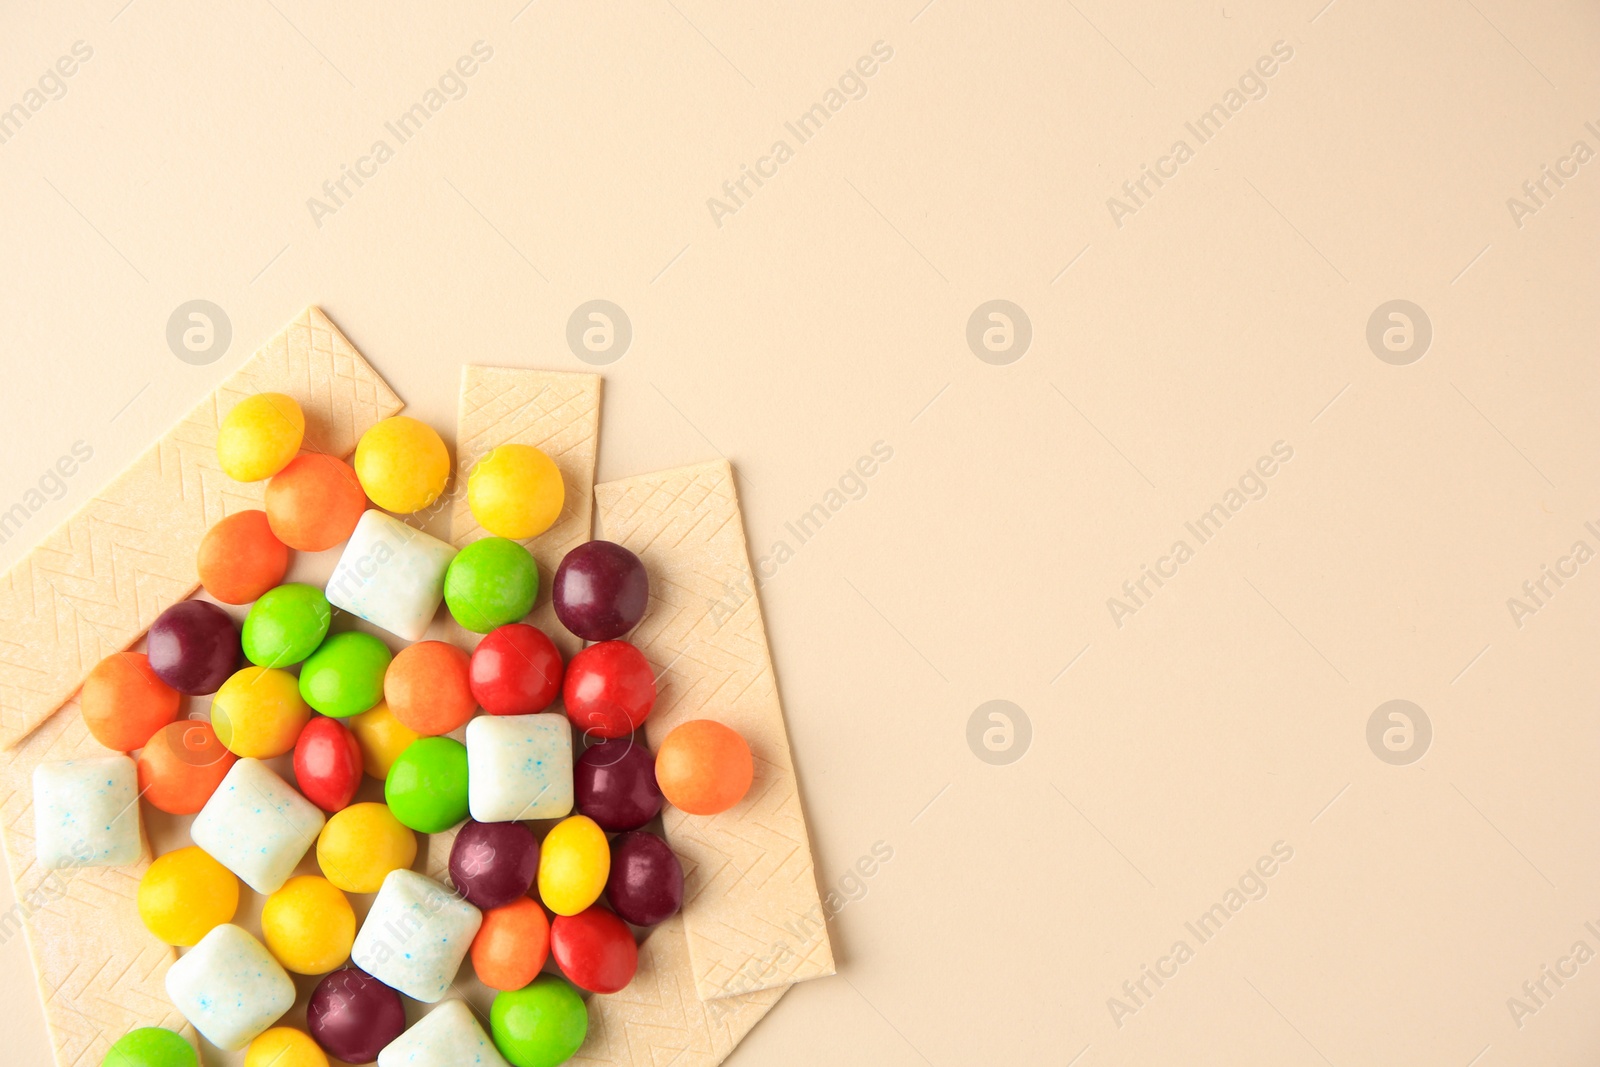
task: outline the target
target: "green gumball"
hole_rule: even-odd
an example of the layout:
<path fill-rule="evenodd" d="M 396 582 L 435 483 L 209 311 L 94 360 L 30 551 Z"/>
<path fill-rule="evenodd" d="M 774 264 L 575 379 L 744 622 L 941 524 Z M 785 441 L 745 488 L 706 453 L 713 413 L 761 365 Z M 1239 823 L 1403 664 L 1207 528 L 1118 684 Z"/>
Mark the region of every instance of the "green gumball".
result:
<path fill-rule="evenodd" d="M 321 590 L 305 584 L 291 583 L 275 587 L 264 594 L 253 604 L 244 622 L 241 633 L 243 651 L 251 663 L 264 667 L 284 668 L 303 661 L 317 649 L 327 634 L 331 617 L 330 604 Z"/>
<path fill-rule="evenodd" d="M 301 698 L 315 710 L 332 718 L 345 718 L 370 710 L 383 698 L 383 680 L 393 655 L 381 640 L 365 632 L 353 631 L 329 636 L 303 664 L 299 680 Z"/>
<path fill-rule="evenodd" d="M 493 1041 L 502 1055 L 515 1067 L 553 1067 L 566 1061 L 576 1053 L 586 1037 L 589 1017 L 584 1002 L 573 986 L 558 976 L 543 973 L 524 989 L 498 993 L 493 1002 L 490 1018 Z"/>
<path fill-rule="evenodd" d="M 539 586 L 537 565 L 528 550 L 516 542 L 503 538 L 485 538 L 468 545 L 457 554 L 446 571 L 443 595 L 452 617 L 464 628 L 477 633 L 487 633 L 499 626 L 521 620 L 533 609 Z"/>
<path fill-rule="evenodd" d="M 467 747 L 449 737 L 425 737 L 412 742 L 393 763 L 385 782 L 385 799 L 392 813 L 403 825 L 422 833 L 439 833 L 464 821 L 469 811 Z"/>
<path fill-rule="evenodd" d="M 193 1047 L 179 1034 L 163 1028 L 147 1027 L 132 1030 L 113 1045 L 102 1062 L 102 1067 L 198 1067 L 198 1057 Z"/>

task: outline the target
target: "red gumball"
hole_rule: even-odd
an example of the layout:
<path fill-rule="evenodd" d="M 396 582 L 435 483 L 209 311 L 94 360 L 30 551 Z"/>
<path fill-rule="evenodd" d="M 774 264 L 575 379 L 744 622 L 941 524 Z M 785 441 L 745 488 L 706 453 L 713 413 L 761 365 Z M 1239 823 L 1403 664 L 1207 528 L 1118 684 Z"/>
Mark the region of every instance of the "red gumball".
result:
<path fill-rule="evenodd" d="M 550 929 L 550 951 L 565 976 L 579 988 L 595 993 L 610 994 L 625 989 L 637 971 L 638 955 L 637 945 L 628 926 L 610 910 L 596 904 L 573 916 L 556 915 Z"/>
<path fill-rule="evenodd" d="M 653 672 L 642 653 L 629 642 L 613 640 L 593 645 L 578 653 L 569 664 L 563 690 L 566 712 L 575 727 L 587 735 L 609 739 L 624 737 L 641 726 L 653 707 L 657 693 Z"/>
<path fill-rule="evenodd" d="M 301 793 L 325 812 L 334 813 L 346 808 L 354 797 L 363 775 L 364 763 L 360 747 L 354 732 L 335 719 L 316 715 L 303 728 L 294 748 L 293 769 Z"/>
<path fill-rule="evenodd" d="M 551 639 L 536 627 L 522 623 L 512 623 L 495 628 L 478 644 L 469 661 L 469 688 L 474 699 L 488 713 L 496 715 L 519 715 L 537 713 L 549 707 L 561 692 L 563 665 L 560 653 Z"/>

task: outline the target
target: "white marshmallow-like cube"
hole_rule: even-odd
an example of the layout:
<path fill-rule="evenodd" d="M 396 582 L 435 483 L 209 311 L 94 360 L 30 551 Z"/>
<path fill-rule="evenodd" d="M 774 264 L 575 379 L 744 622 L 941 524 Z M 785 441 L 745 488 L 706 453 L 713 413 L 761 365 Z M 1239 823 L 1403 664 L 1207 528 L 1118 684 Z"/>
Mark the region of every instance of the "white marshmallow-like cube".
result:
<path fill-rule="evenodd" d="M 39 764 L 32 773 L 36 859 L 47 870 L 81 867 L 125 866 L 137 862 L 143 854 L 136 765 L 126 754 Z"/>
<path fill-rule="evenodd" d="M 469 807 L 472 818 L 480 822 L 502 822 L 563 817 L 571 813 L 574 804 L 572 731 L 566 714 L 540 713 L 516 716 L 481 715 L 469 721 L 465 734 L 469 765 Z"/>
<path fill-rule="evenodd" d="M 271 894 L 281 888 L 317 839 L 325 821 L 324 813 L 256 758 L 241 758 L 235 763 L 191 825 L 191 838 L 195 843 L 258 893 Z"/>
<path fill-rule="evenodd" d="M 420 531 L 381 510 L 369 509 L 360 518 L 324 590 L 329 603 L 412 642 L 421 639 L 442 602 L 445 571 L 458 552 L 449 544 Z"/>
<path fill-rule="evenodd" d="M 377 980 L 422 1003 L 434 1003 L 442 999 L 452 984 L 482 923 L 482 912 L 434 880 L 410 870 L 400 869 L 388 873 L 355 939 L 350 960 Z"/>
<path fill-rule="evenodd" d="M 168 996 L 181 1013 L 208 1041 L 229 1052 L 242 1049 L 271 1026 L 295 1004 L 296 987 L 282 966 L 256 938 L 237 925 L 225 924 L 213 928 L 201 941 L 171 965 L 165 981 Z"/>
<path fill-rule="evenodd" d="M 435 1008 L 383 1049 L 377 1059 L 377 1067 L 510 1067 L 476 1020 L 470 1007 L 462 999 L 452 999 Z"/>

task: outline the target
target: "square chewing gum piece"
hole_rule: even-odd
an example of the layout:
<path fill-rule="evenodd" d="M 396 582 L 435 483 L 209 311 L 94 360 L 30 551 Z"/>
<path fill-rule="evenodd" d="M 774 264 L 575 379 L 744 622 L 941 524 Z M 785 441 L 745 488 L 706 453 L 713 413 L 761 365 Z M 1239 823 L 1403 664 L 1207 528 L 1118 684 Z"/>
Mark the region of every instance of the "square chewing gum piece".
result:
<path fill-rule="evenodd" d="M 36 853 L 39 864 L 48 871 L 77 867 L 114 867 L 135 864 L 143 853 L 135 762 L 125 754 L 101 758 L 71 760 L 40 764 L 34 770 L 33 781 Z"/>
<path fill-rule="evenodd" d="M 540 713 L 514 716 L 477 715 L 467 725 L 465 735 L 469 765 L 469 807 L 472 818 L 480 822 L 502 822 L 563 817 L 571 813 L 574 803 L 572 730 L 565 714 Z"/>
<path fill-rule="evenodd" d="M 384 881 L 356 937 L 351 952 L 351 962 L 381 982 L 422 1003 L 435 1004 L 448 993 L 482 923 L 482 912 L 432 879 L 407 869 L 391 871 Z"/>
<path fill-rule="evenodd" d="M 509 1067 L 476 1020 L 471 1009 L 464 1000 L 452 999 L 438 1006 L 383 1049 L 376 1060 L 378 1067 Z"/>
<path fill-rule="evenodd" d="M 379 509 L 369 509 L 361 516 L 325 588 L 328 602 L 408 641 L 420 641 L 442 602 L 445 572 L 458 551 L 447 543 L 418 530 Z"/>
<path fill-rule="evenodd" d="M 191 825 L 191 840 L 260 894 L 270 894 L 280 889 L 317 839 L 326 819 L 322 812 L 257 759 L 243 757 L 237 761 Z"/>
<path fill-rule="evenodd" d="M 196 946 L 187 952 L 167 971 L 166 986 L 170 999 L 188 1021 L 210 1042 L 228 1051 L 240 1051 L 293 1007 L 297 991 L 287 972 L 257 939 L 236 924 L 222 924 L 212 929 Z"/>

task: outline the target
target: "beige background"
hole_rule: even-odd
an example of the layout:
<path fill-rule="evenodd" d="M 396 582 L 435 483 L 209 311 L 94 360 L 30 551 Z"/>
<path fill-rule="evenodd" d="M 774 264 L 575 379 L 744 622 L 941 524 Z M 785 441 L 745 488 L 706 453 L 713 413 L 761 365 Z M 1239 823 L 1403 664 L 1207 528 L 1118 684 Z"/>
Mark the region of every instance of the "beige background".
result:
<path fill-rule="evenodd" d="M 841 974 L 794 989 L 735 1052 L 730 1064 L 1581 1064 L 1600 1053 L 1600 963 L 1588 962 L 1518 1027 L 1506 1002 L 1581 941 L 1600 951 L 1600 810 L 1594 784 L 1600 563 L 1588 563 L 1518 628 L 1506 602 L 1581 539 L 1600 550 L 1595 358 L 1600 162 L 1590 162 L 1518 226 L 1505 202 L 1582 140 L 1600 152 L 1600 11 L 1580 0 L 1177 4 L 744 4 L 659 0 L 619 6 L 520 0 L 432 7 L 249 0 L 220 12 L 171 0 L 8 6 L 0 17 L 0 108 L 8 107 L 80 39 L 94 54 L 0 149 L 1 510 L 19 501 L 79 439 L 95 456 L 0 549 L 8 566 L 308 302 L 319 302 L 419 416 L 451 435 L 462 362 L 584 369 L 564 340 L 573 308 L 602 297 L 627 310 L 635 339 L 605 374 L 601 479 L 723 455 L 739 467 L 750 541 L 762 554 L 880 440 L 894 455 L 761 590 L 825 891 L 881 840 L 894 854 L 831 923 Z M 1105 605 L 1280 440 L 1292 459 L 1120 629 Z M 1278 40 L 1294 58 L 1120 228 L 1105 202 L 1158 158 Z M 494 55 L 340 210 L 315 224 L 305 202 L 356 160 L 478 40 Z M 49 1062 L 19 937 L 0 947 L 8 1063 Z M 232 346 L 209 366 L 180 363 L 164 340 L 169 314 L 196 297 L 217 302 L 232 322 Z M 964 339 L 972 309 L 1000 297 L 1026 310 L 1033 344 L 1010 366 L 981 363 Z M 1422 306 L 1434 337 L 1421 361 L 1394 367 L 1367 347 L 1368 316 L 1394 298 Z M 1374 708 L 1399 697 L 1425 709 L 1434 738 L 1416 763 L 1383 763 L 1364 739 Z M 996 767 L 968 748 L 968 717 L 989 699 L 1014 701 L 1032 724 L 1025 757 Z M 1184 930 L 1280 840 L 1294 855 L 1207 945 Z M 784 129 L 880 40 L 894 54 L 807 144 Z M 795 153 L 718 228 L 705 202 L 781 137 Z M 1182 937 L 1195 955 L 1119 1027 L 1106 1003 Z"/>

